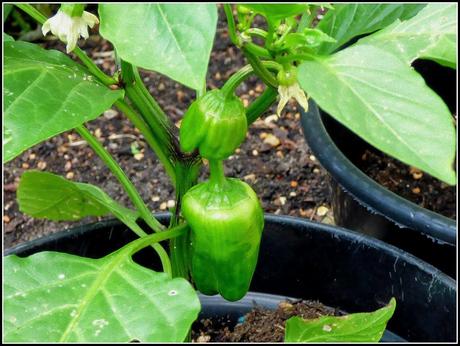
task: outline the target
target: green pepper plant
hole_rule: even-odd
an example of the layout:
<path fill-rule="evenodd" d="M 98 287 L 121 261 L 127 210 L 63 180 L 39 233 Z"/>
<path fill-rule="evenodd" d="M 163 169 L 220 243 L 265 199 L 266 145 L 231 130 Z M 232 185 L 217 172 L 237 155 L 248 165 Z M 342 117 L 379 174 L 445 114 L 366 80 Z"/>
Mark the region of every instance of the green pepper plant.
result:
<path fill-rule="evenodd" d="M 291 98 L 307 111 L 309 97 L 332 116 L 377 148 L 450 184 L 454 184 L 455 130 L 451 115 L 441 98 L 432 91 L 410 64 L 416 59 L 429 59 L 456 69 L 456 4 L 223 4 L 230 40 L 243 52 L 248 64 L 229 77 L 221 89 L 208 90 L 206 84 L 207 67 L 216 29 L 218 7 L 214 4 L 98 4 L 98 14 L 86 12 L 84 4 L 62 4 L 55 15 L 48 18 L 32 5 L 19 3 L 14 8 L 41 23 L 43 35 L 53 34 L 66 44 L 66 52 L 75 54 L 77 62 L 58 50 L 49 50 L 3 33 L 4 63 L 4 90 L 3 143 L 4 163 L 13 159 L 27 149 L 65 131 L 74 130 L 84 139 L 120 182 L 135 209 L 121 205 L 96 186 L 71 181 L 47 172 L 29 171 L 22 174 L 17 193 L 20 210 L 30 216 L 55 220 L 77 220 L 87 216 L 113 215 L 137 235 L 138 239 L 98 260 L 56 252 L 42 252 L 23 258 L 13 255 L 4 258 L 4 340 L 17 342 L 174 341 L 189 340 L 191 325 L 201 309 L 196 289 L 206 295 L 218 294 L 230 301 L 240 300 L 248 291 L 256 265 L 264 224 L 264 215 L 257 195 L 247 183 L 224 176 L 223 163 L 245 139 L 248 127 L 278 100 L 278 116 Z M 172 209 L 169 226 L 161 224 L 150 211 L 128 176 L 85 125 L 113 105 L 133 123 L 162 163 L 176 190 L 176 207 Z M 286 341 L 378 341 L 396 306 L 393 298 L 389 305 L 372 313 L 353 314 L 346 318 L 332 317 L 310 321 L 294 318 L 286 323 Z M 196 98 L 186 112 L 178 129 L 147 89 L 139 75 L 139 68 L 158 72 L 196 91 Z M 77 44 L 80 37 L 87 38 L 97 23 L 102 37 L 111 42 L 116 53 L 118 70 L 114 75 L 104 74 Z M 252 74 L 265 84 L 265 91 L 246 108 L 234 92 Z M 132 255 L 151 245 L 160 258 L 163 272 L 152 271 L 133 262 Z M 204 158 L 209 162 L 210 179 L 198 184 L 198 175 Z M 256 16 L 263 19 L 265 27 L 254 25 Z M 164 248 L 160 241 L 169 241 L 169 249 Z"/>

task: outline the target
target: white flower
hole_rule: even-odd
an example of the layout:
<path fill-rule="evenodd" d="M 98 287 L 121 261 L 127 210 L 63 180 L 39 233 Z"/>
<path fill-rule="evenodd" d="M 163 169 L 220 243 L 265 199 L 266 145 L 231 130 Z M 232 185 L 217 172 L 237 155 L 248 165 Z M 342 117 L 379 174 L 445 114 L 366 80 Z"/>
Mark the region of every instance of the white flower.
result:
<path fill-rule="evenodd" d="M 43 24 L 42 29 L 43 35 L 46 35 L 50 30 L 55 35 L 63 42 L 67 44 L 66 49 L 67 53 L 71 52 L 75 47 L 80 35 L 86 39 L 89 37 L 88 30 L 88 25 L 90 28 L 99 23 L 98 17 L 84 10 L 81 17 L 72 17 L 59 9 L 55 16 L 51 17 Z"/>
<path fill-rule="evenodd" d="M 293 97 L 304 109 L 306 113 L 308 110 L 308 99 L 304 92 L 300 87 L 297 82 L 290 85 L 278 85 L 278 92 L 280 96 L 280 100 L 278 104 L 277 110 L 277 114 L 279 117 L 283 109 L 289 100 Z"/>

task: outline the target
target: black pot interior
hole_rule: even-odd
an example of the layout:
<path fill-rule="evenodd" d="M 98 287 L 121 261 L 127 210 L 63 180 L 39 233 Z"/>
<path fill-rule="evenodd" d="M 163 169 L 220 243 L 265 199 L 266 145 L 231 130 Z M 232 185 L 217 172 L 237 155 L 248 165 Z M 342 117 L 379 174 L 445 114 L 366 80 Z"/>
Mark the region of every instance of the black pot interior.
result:
<path fill-rule="evenodd" d="M 399 250 L 371 238 L 341 229 L 294 218 L 284 217 L 266 216 L 266 225 L 262 242 L 258 264 L 251 287 L 251 291 L 260 292 L 320 301 L 324 304 L 349 312 L 373 311 L 388 303 L 391 297 L 395 297 L 397 301 L 396 311 L 387 328 L 408 341 L 455 341 L 456 317 L 455 282 L 429 265 Z M 95 258 L 101 257 L 115 250 L 127 242 L 137 238 L 122 225 L 116 221 L 93 224 L 87 227 L 81 227 L 30 243 L 23 244 L 9 251 L 24 256 L 43 250 L 60 251 Z M 145 249 L 134 256 L 137 262 L 153 269 L 159 269 L 158 259 L 151 249 Z M 164 222 L 168 219 L 164 214 L 160 219 Z"/>

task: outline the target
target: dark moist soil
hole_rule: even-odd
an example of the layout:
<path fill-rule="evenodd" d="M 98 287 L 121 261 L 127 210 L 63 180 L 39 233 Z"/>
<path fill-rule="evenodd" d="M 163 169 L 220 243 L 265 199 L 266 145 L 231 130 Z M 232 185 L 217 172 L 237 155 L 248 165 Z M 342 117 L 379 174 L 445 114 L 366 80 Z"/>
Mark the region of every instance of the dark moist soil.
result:
<path fill-rule="evenodd" d="M 362 156 L 358 166 L 371 178 L 391 191 L 425 208 L 455 220 L 456 218 L 456 187 L 448 185 L 433 177 L 415 168 L 408 166 L 401 162 L 388 156 L 383 153 L 366 150 Z"/>
<path fill-rule="evenodd" d="M 265 212 L 302 217 L 321 222 L 332 223 L 332 212 L 330 208 L 327 173 L 319 164 L 306 145 L 300 125 L 300 115 L 296 103 L 286 106 L 280 119 L 274 116 L 276 104 L 249 128 L 246 142 L 224 163 L 227 176 L 241 178 L 252 186 L 261 200 Z M 60 230 L 99 220 L 103 218 L 86 218 L 77 222 L 54 222 L 30 217 L 20 212 L 16 200 L 16 192 L 19 180 L 24 171 L 34 169 L 55 173 L 74 181 L 97 185 L 117 201 L 127 206 L 132 206 L 120 185 L 101 161 L 75 132 L 71 131 L 57 136 L 26 151 L 20 156 L 4 165 L 4 249 Z M 155 212 L 165 211 L 174 206 L 174 190 L 163 168 L 152 151 L 147 147 L 143 137 L 119 111 L 112 109 L 87 125 L 91 131 L 116 159 L 131 179 L 150 208 Z M 227 34 L 225 17 L 219 5 L 219 22 L 210 61 L 207 82 L 208 89 L 221 87 L 230 75 L 246 64 L 245 60 L 238 48 L 232 45 Z M 195 92 L 157 73 L 142 70 L 143 80 L 160 105 L 177 125 L 185 111 L 195 97 Z M 89 40 L 78 43 L 104 72 L 112 74 L 116 71 L 113 47 L 93 30 Z M 251 78 L 236 91 L 246 105 L 263 92 L 263 85 L 255 78 Z M 49 37 L 35 41 L 46 47 L 65 52 L 65 45 Z M 206 179 L 208 170 L 203 167 L 200 180 Z"/>
<path fill-rule="evenodd" d="M 229 318 L 209 319 L 205 319 L 195 322 L 192 328 L 192 338 L 193 342 L 283 342 L 284 338 L 286 320 L 294 316 L 298 316 L 307 319 L 314 319 L 323 316 L 339 316 L 344 314 L 340 310 L 328 307 L 316 301 L 307 301 L 304 300 L 292 302 L 288 301 L 280 303 L 275 311 L 260 307 L 255 308 L 243 317 L 243 322 L 239 323 L 235 326 L 231 323 Z"/>

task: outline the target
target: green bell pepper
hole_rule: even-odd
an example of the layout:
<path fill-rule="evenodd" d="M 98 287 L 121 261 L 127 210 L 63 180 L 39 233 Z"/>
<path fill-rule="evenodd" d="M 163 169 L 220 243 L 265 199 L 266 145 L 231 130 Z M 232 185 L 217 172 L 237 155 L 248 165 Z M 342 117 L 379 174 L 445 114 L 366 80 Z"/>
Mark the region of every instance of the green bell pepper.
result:
<path fill-rule="evenodd" d="M 185 114 L 180 127 L 180 143 L 182 151 L 189 152 L 198 149 L 201 156 L 207 159 L 215 159 L 220 160 L 225 159 L 232 154 L 237 147 L 244 141 L 247 129 L 247 122 L 244 105 L 240 99 L 234 95 L 225 96 L 221 90 L 215 89 L 194 101 Z"/>
<path fill-rule="evenodd" d="M 239 300 L 247 293 L 257 262 L 260 242 L 264 224 L 264 216 L 258 197 L 249 185 L 237 179 L 225 178 L 221 161 L 210 161 L 211 167 L 211 179 L 192 188 L 185 194 L 182 203 L 182 212 L 191 229 L 191 273 L 197 289 L 204 294 L 209 295 L 220 294 L 229 301 Z"/>

